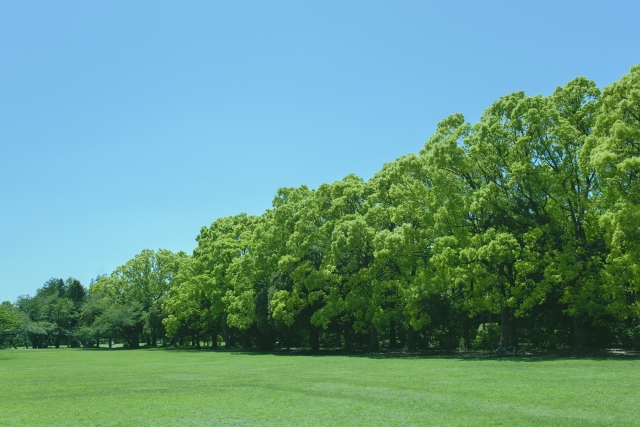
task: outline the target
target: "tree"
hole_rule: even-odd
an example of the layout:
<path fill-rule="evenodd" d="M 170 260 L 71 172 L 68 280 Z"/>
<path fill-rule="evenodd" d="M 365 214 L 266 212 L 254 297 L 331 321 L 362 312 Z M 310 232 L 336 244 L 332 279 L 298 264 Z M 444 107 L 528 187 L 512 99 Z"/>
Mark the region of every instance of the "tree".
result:
<path fill-rule="evenodd" d="M 453 287 L 464 293 L 470 313 L 477 313 L 487 310 L 501 315 L 501 346 L 507 346 L 516 343 L 513 315 L 522 316 L 532 306 L 544 299 L 544 289 L 534 286 L 535 275 L 542 266 L 537 261 L 541 259 L 539 255 L 540 227 L 544 222 L 545 193 L 540 188 L 545 184 L 540 178 L 530 143 L 540 133 L 527 115 L 537 116 L 544 104 L 540 98 L 526 98 L 523 93 L 516 93 L 502 98 L 486 110 L 478 124 L 472 129 L 459 114 L 450 117 L 439 124 L 437 133 L 427 142 L 421 154 L 436 174 L 441 175 L 454 196 L 451 201 L 443 200 L 445 206 L 454 207 L 458 223 L 434 241 L 434 261 Z"/>
<path fill-rule="evenodd" d="M 577 78 L 562 87 L 558 87 L 552 96 L 546 98 L 547 110 L 541 110 L 536 118 L 538 122 L 543 122 L 545 126 L 533 146 L 537 154 L 536 159 L 544 168 L 544 186 L 547 199 L 547 212 L 553 225 L 547 227 L 546 241 L 552 243 L 545 248 L 548 263 L 545 269 L 545 281 L 561 291 L 560 302 L 566 305 L 565 313 L 571 316 L 575 348 L 579 349 L 585 346 L 587 338 L 585 334 L 586 320 L 590 319 L 591 323 L 600 321 L 603 314 L 601 286 L 601 270 L 607 253 L 598 220 L 599 212 L 597 206 L 601 180 L 585 154 L 590 136 L 598 114 L 600 91 L 594 83 L 584 78 Z"/>
<path fill-rule="evenodd" d="M 318 327 L 327 328 L 332 319 L 342 329 L 348 344 L 354 324 L 357 332 L 370 332 L 375 335 L 375 330 L 371 322 L 371 312 L 363 311 L 361 307 L 345 306 L 342 301 L 348 291 L 344 287 L 364 287 L 369 291 L 370 282 L 357 272 L 352 264 L 347 270 L 339 271 L 336 263 L 342 264 L 349 261 L 328 256 L 332 249 L 337 247 L 337 240 L 343 241 L 345 231 L 350 228 L 354 236 L 364 237 L 367 233 L 356 233 L 356 229 L 367 228 L 366 222 L 355 219 L 364 213 L 367 187 L 363 180 L 352 174 L 332 184 L 323 184 L 299 206 L 299 215 L 294 230 L 287 243 L 287 253 L 278 260 L 279 269 L 291 280 L 291 288 L 275 291 L 269 305 L 273 316 L 291 326 L 296 320 L 304 325 L 308 324 L 311 348 L 316 351 L 319 347 Z M 351 261 L 361 262 L 360 268 L 365 268 L 368 263 L 373 260 L 372 245 L 360 247 L 368 253 L 363 258 L 359 252 Z M 357 301 L 362 302 L 362 298 L 352 298 L 353 302 Z M 356 220 L 350 227 L 345 223 Z M 353 296 L 359 292 L 354 288 Z M 357 312 L 358 318 L 353 317 Z M 342 222 L 345 226 L 339 227 Z"/>
<path fill-rule="evenodd" d="M 602 199 L 598 207 L 603 213 L 600 219 L 600 223 L 605 231 L 606 244 L 610 251 L 606 260 L 605 279 L 607 302 L 607 312 L 618 319 L 637 322 L 640 317 L 640 306 L 638 294 L 640 290 L 640 117 L 640 65 L 636 65 L 618 81 L 605 88 L 601 100 L 601 108 L 598 115 L 593 135 L 589 140 L 589 145 L 585 150 L 585 156 L 602 176 Z M 636 326 L 636 344 L 640 336 L 638 327 Z"/>
<path fill-rule="evenodd" d="M 271 348 L 276 343 L 285 347 L 301 343 L 305 326 L 294 322 L 292 316 L 274 317 L 271 304 L 275 294 L 280 291 L 292 291 L 293 282 L 288 272 L 283 269 L 280 263 L 290 253 L 287 243 L 294 232 L 301 215 L 302 207 L 313 194 L 305 185 L 298 188 L 280 188 L 272 201 L 272 209 L 267 210 L 256 222 L 247 242 L 248 250 L 243 256 L 235 259 L 229 269 L 230 278 L 234 289 L 227 291 L 224 298 L 228 315 L 227 322 L 229 326 L 248 332 L 255 327 L 259 345 L 264 348 Z"/>
<path fill-rule="evenodd" d="M 161 249 L 156 252 L 152 250 L 144 250 L 118 268 L 107 278 L 101 278 L 90 287 L 90 294 L 99 295 L 110 300 L 112 304 L 122 307 L 119 312 L 136 317 L 139 311 L 146 313 L 143 320 L 146 326 L 144 330 L 148 331 L 147 338 L 147 345 L 155 346 L 158 338 L 164 336 L 164 328 L 162 324 L 162 319 L 156 319 L 156 315 L 161 317 L 165 315 L 162 309 L 163 297 L 167 294 L 174 284 L 174 278 L 179 268 L 181 261 L 188 256 L 183 252 L 173 253 L 167 250 Z M 111 312 L 110 318 L 117 312 Z M 133 332 L 127 329 L 128 334 Z M 125 311 L 124 307 L 128 307 Z"/>
<path fill-rule="evenodd" d="M 199 348 L 201 335 L 211 336 L 213 346 L 217 340 L 217 335 L 226 321 L 226 309 L 224 299 L 227 292 L 231 292 L 233 286 L 228 271 L 233 261 L 247 254 L 247 243 L 256 218 L 243 214 L 237 216 L 222 218 L 216 221 L 209 227 L 203 227 L 197 239 L 198 245 L 190 259 L 182 263 L 177 278 L 179 284 L 170 294 L 163 304 L 163 308 L 169 315 L 163 323 L 170 335 L 174 335 L 181 325 L 187 325 L 193 334 L 195 343 Z"/>
<path fill-rule="evenodd" d="M 16 343 L 16 337 L 20 334 L 22 327 L 20 320 L 20 312 L 8 301 L 4 301 L 0 306 L 0 342 L 7 340 L 12 347 L 17 348 Z"/>
<path fill-rule="evenodd" d="M 452 198 L 446 204 L 438 199 L 437 193 L 445 188 L 443 183 L 438 183 L 438 192 L 434 191 L 435 180 L 423 156 L 408 155 L 387 164 L 369 182 L 372 192 L 368 199 L 369 209 L 366 216 L 367 220 L 376 231 L 374 246 L 375 261 L 372 267 L 372 287 L 377 300 L 374 321 L 379 326 L 388 325 L 390 347 L 396 347 L 398 331 L 406 329 L 408 337 L 401 335 L 402 342 L 406 342 L 411 351 L 416 349 L 415 332 L 432 324 L 432 314 L 425 309 L 432 297 L 446 292 L 447 286 L 436 279 L 431 261 L 439 221 L 455 219 L 458 215 L 450 211 Z M 449 197 L 455 197 L 456 192 L 441 191 Z M 454 322 L 444 321 L 449 327 Z"/>
<path fill-rule="evenodd" d="M 5 331 L 3 330 L 19 327 L 19 319 L 12 306 L 7 300 L 0 305 L 0 331 Z"/>
<path fill-rule="evenodd" d="M 102 313 L 97 316 L 92 324 L 93 329 L 90 331 L 98 336 L 103 335 L 109 337 L 117 336 L 126 341 L 127 345 L 131 348 L 139 348 L 139 337 L 143 330 L 144 322 L 144 312 L 142 304 L 136 301 L 129 301 L 127 302 L 111 302 Z"/>
<path fill-rule="evenodd" d="M 74 303 L 74 304 L 78 310 L 82 304 L 85 300 L 87 296 L 87 291 L 77 279 L 73 278 L 69 278 L 65 281 L 66 291 L 65 296 Z"/>

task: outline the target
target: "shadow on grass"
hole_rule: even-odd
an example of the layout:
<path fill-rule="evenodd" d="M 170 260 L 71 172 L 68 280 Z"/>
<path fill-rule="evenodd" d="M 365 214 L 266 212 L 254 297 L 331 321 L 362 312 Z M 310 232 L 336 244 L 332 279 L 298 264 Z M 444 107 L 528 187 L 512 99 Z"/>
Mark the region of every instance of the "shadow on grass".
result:
<path fill-rule="evenodd" d="M 365 351 L 351 351 L 324 349 L 316 352 L 306 349 L 276 350 L 267 351 L 257 349 L 225 348 L 166 348 L 156 348 L 173 352 L 201 352 L 224 353 L 253 356 L 306 357 L 345 357 L 379 359 L 441 359 L 465 361 L 471 361 L 538 362 L 560 360 L 640 360 L 640 352 L 630 350 L 614 349 L 574 351 L 566 350 L 538 350 L 521 352 L 517 355 L 509 355 L 500 357 L 489 351 L 446 352 L 442 351 L 423 351 L 409 352 L 400 350 L 371 352 Z M 145 350 L 153 350 L 152 347 Z"/>
<path fill-rule="evenodd" d="M 101 347 L 61 349 L 48 348 L 42 349 L 2 349 L 10 351 L 72 350 L 77 351 L 102 352 L 117 351 L 159 351 L 197 353 L 205 352 L 257 356 L 304 357 L 344 357 L 378 359 L 440 359 L 466 361 L 519 362 L 536 362 L 566 360 L 608 360 L 640 360 L 640 351 L 621 349 L 596 349 L 579 351 L 565 350 L 532 350 L 522 351 L 517 355 L 498 356 L 492 351 L 465 351 L 461 352 L 438 350 L 429 350 L 410 352 L 402 350 L 384 350 L 376 352 L 361 350 L 348 351 L 340 349 L 323 349 L 315 352 L 308 349 L 283 349 L 267 351 L 255 348 L 249 349 L 216 347 L 218 348 L 205 347 L 201 348 L 185 347 L 150 347 L 142 346 L 138 348 L 122 347 Z"/>

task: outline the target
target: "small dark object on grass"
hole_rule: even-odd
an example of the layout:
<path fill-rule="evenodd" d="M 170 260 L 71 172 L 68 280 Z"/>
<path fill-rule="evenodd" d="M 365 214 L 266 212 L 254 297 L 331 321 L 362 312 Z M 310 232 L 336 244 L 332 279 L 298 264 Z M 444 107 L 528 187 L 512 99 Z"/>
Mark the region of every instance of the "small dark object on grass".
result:
<path fill-rule="evenodd" d="M 493 346 L 493 350 L 497 353 L 495 354 L 500 357 L 508 355 L 510 353 L 515 353 L 516 356 L 517 354 L 517 348 L 518 347 L 514 346 L 505 347 L 498 344 Z"/>

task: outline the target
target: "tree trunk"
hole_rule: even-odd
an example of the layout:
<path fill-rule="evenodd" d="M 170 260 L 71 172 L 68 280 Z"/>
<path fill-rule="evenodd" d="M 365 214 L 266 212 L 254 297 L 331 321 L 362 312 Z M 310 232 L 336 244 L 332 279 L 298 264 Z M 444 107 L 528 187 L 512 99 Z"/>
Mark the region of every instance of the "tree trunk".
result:
<path fill-rule="evenodd" d="M 510 345 L 515 347 L 515 353 L 517 356 L 518 346 L 517 325 L 516 319 L 515 316 L 512 316 L 511 319 L 510 341 Z"/>
<path fill-rule="evenodd" d="M 397 348 L 401 349 L 405 349 L 407 344 L 407 333 L 406 329 L 403 324 L 398 324 L 396 327 L 396 334 L 399 335 L 398 340 L 399 338 L 398 346 Z"/>
<path fill-rule="evenodd" d="M 584 349 L 585 345 L 585 340 L 583 320 L 580 315 L 574 315 L 572 318 L 573 322 L 574 342 L 574 346 L 575 350 L 580 350 Z"/>
<path fill-rule="evenodd" d="M 157 347 L 157 338 L 155 334 L 155 332 L 152 332 L 150 340 L 151 346 L 152 347 Z"/>
<path fill-rule="evenodd" d="M 389 339 L 389 348 L 394 350 L 397 346 L 396 329 L 396 324 L 394 320 L 390 320 Z"/>
<path fill-rule="evenodd" d="M 315 352 L 319 351 L 319 334 L 317 326 L 314 325 L 310 323 L 310 330 L 309 328 L 310 336 L 310 341 L 311 349 L 314 353 Z"/>
<path fill-rule="evenodd" d="M 378 351 L 379 347 L 378 336 L 376 327 L 372 325 L 370 331 L 370 337 L 369 350 L 372 351 Z"/>
<path fill-rule="evenodd" d="M 212 341 L 211 348 L 214 349 L 218 347 L 217 338 L 217 332 L 213 332 L 212 331 L 211 336 Z"/>
<path fill-rule="evenodd" d="M 244 349 L 251 349 L 252 347 L 251 337 L 249 331 L 247 330 L 242 333 L 242 344 Z"/>
<path fill-rule="evenodd" d="M 336 346 L 339 350 L 342 346 L 341 337 L 341 327 L 340 323 L 337 323 L 336 326 Z"/>
<path fill-rule="evenodd" d="M 467 351 L 471 348 L 470 331 L 470 323 L 471 323 L 469 318 L 465 313 L 464 317 L 465 315 L 463 322 L 463 334 L 464 346 Z"/>
<path fill-rule="evenodd" d="M 407 343 L 408 347 L 408 351 L 413 352 L 417 351 L 416 350 L 416 340 L 415 331 L 413 327 L 409 324 L 408 327 L 408 341 Z"/>
<path fill-rule="evenodd" d="M 510 344 L 511 319 L 511 311 L 509 307 L 503 307 L 501 311 L 501 328 L 500 347 L 508 347 Z"/>
<path fill-rule="evenodd" d="M 234 330 L 231 328 L 229 328 L 227 333 L 228 341 L 226 341 L 225 347 L 227 348 L 231 348 L 235 347 L 235 339 Z"/>
<path fill-rule="evenodd" d="M 56 337 L 55 344 L 55 348 L 59 348 L 60 346 L 60 336 L 59 333 Z"/>
<path fill-rule="evenodd" d="M 345 350 L 347 351 L 351 351 L 353 346 L 352 345 L 353 331 L 351 327 L 347 324 L 343 329 L 345 345 Z"/>

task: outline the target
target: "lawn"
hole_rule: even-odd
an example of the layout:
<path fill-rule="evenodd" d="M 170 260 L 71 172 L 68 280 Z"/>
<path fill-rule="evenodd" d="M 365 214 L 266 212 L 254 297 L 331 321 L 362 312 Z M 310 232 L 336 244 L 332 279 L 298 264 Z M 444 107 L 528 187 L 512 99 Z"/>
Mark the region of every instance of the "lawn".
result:
<path fill-rule="evenodd" d="M 640 425 L 640 360 L 625 358 L 526 358 L 390 357 L 285 355 L 257 353 L 165 350 L 118 350 L 47 349 L 41 350 L 0 350 L 0 425 L 199 426 L 428 426 L 442 425 L 467 426 L 492 425 L 525 426 L 623 426 Z"/>

